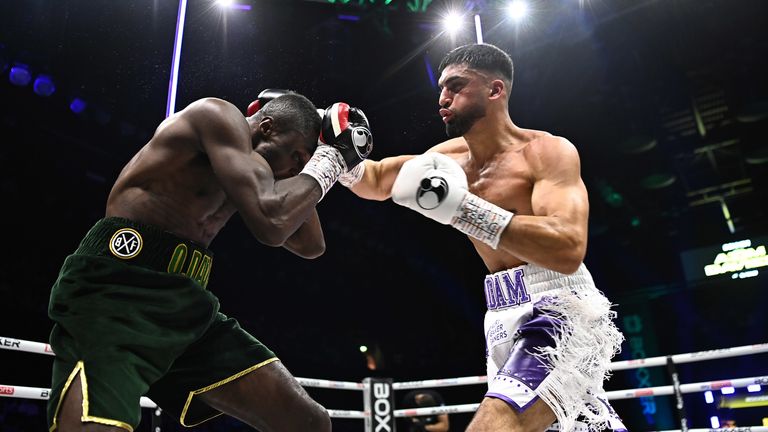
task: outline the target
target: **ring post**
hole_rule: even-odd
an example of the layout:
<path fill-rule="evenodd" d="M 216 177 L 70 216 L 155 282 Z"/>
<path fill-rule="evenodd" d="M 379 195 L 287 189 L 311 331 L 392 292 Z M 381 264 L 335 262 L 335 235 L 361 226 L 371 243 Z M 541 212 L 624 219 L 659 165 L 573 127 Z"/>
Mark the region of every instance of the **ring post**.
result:
<path fill-rule="evenodd" d="M 683 398 L 678 374 L 675 363 L 671 355 L 666 357 L 667 363 L 667 370 L 671 377 L 676 406 L 679 422 L 680 422 L 681 432 L 688 432 L 687 416 L 685 410 Z"/>
<path fill-rule="evenodd" d="M 394 401 L 393 380 L 390 378 L 372 378 L 371 377 L 363 379 L 364 387 L 364 411 L 371 414 L 365 417 L 365 432 L 396 432 L 395 418 L 394 413 Z"/>

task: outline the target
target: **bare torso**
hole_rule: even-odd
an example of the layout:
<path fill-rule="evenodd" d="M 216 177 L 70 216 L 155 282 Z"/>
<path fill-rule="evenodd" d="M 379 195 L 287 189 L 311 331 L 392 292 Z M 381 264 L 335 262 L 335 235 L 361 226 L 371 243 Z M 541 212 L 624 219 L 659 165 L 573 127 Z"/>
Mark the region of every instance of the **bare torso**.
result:
<path fill-rule="evenodd" d="M 214 173 L 207 156 L 203 151 L 199 138 L 189 123 L 177 115 L 166 119 L 158 128 L 154 136 L 132 159 L 122 170 L 110 193 L 105 215 L 123 217 L 162 228 L 179 236 L 207 246 L 226 223 L 236 210 L 229 202 Z M 243 128 L 248 126 L 243 119 Z"/>
<path fill-rule="evenodd" d="M 534 180 L 531 169 L 530 154 L 530 146 L 535 146 L 538 138 L 552 135 L 542 131 L 522 130 L 524 140 L 507 146 L 482 166 L 475 165 L 470 158 L 468 143 L 462 138 L 454 139 L 434 147 L 433 150 L 450 156 L 462 166 L 466 174 L 470 192 L 513 213 L 521 215 L 533 215 L 532 196 Z M 481 241 L 468 237 L 491 273 L 525 264 L 520 258 L 501 250 L 495 250 Z"/>

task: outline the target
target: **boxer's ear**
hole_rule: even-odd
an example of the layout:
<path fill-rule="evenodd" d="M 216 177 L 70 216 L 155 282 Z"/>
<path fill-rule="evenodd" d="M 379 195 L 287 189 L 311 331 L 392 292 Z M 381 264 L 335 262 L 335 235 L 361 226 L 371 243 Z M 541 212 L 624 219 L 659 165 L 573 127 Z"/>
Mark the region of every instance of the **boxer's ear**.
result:
<path fill-rule="evenodd" d="M 271 135 L 274 131 L 274 122 L 272 117 L 267 116 L 262 119 L 259 123 L 259 130 L 262 136 L 267 137 Z"/>

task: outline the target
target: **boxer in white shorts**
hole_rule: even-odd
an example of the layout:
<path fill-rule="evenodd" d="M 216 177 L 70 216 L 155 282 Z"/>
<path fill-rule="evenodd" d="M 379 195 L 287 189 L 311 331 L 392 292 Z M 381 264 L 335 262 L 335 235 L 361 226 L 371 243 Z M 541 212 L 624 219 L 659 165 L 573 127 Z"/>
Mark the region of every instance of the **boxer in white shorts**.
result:
<path fill-rule="evenodd" d="M 485 326 L 488 355 L 489 390 L 466 431 L 543 431 L 558 421 L 560 430 L 624 428 L 606 400 L 599 398 L 611 357 L 619 350 L 622 336 L 612 321 L 615 317 L 606 298 L 598 291 L 582 262 L 586 252 L 589 204 L 586 188 L 581 178 L 578 150 L 567 140 L 542 131 L 523 129 L 513 123 L 507 111 L 514 69 L 508 55 L 493 45 L 471 44 L 452 50 L 441 61 L 439 111 L 450 139 L 417 156 L 398 156 L 362 163 L 338 180 L 362 198 L 381 200 L 391 197 L 395 202 L 467 234 L 489 271 L 485 286 L 488 311 Z"/>
<path fill-rule="evenodd" d="M 596 289 L 590 273 L 583 264 L 572 274 L 566 275 L 529 264 L 485 276 L 486 310 L 484 326 L 486 342 L 488 388 L 487 397 L 503 400 L 517 411 L 522 411 L 541 398 L 555 413 L 565 430 L 594 424 L 620 431 L 627 430 L 605 399 L 600 397 L 607 362 L 613 355 L 618 334 L 610 319 L 615 316 L 606 297 Z M 584 421 L 575 421 L 578 414 Z"/>

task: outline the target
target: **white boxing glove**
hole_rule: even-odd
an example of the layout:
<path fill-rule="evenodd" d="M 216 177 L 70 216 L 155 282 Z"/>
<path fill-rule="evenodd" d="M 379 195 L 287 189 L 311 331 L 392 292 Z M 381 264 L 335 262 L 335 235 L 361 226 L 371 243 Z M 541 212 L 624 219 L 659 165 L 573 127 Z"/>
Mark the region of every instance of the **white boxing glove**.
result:
<path fill-rule="evenodd" d="M 404 163 L 396 178 L 391 191 L 392 200 L 398 204 L 407 207 L 443 224 L 450 224 L 456 213 L 468 190 L 466 175 L 460 165 L 451 158 L 443 154 L 435 152 L 429 152 L 416 157 Z"/>
<path fill-rule="evenodd" d="M 502 233 L 511 220 L 514 214 L 491 203 L 469 192 L 465 173 L 459 164 L 448 156 L 433 151 L 416 157 L 404 163 L 393 185 L 391 193 L 392 201 L 416 211 L 443 224 L 450 225 L 462 232 L 487 244 L 496 250 Z"/>

